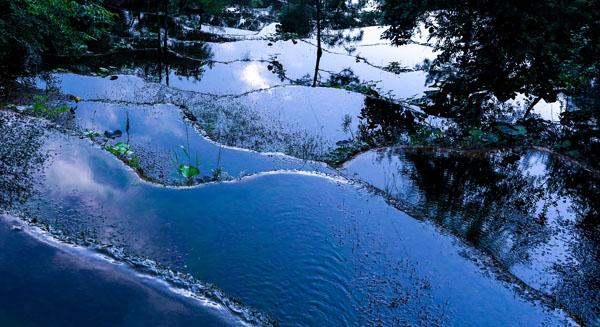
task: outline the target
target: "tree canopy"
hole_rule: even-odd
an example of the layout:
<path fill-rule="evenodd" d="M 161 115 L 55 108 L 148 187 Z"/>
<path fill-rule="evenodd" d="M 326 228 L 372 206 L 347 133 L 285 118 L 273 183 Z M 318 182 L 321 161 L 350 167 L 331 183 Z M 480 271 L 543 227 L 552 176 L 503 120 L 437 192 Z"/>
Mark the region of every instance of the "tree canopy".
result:
<path fill-rule="evenodd" d="M 588 0 L 565 1 L 561 0 L 528 1 L 514 0 L 500 1 L 490 0 L 381 0 L 385 23 L 391 25 L 384 35 L 397 45 L 409 43 L 416 29 L 420 27 L 428 31 L 430 40 L 439 54 L 434 60 L 426 64 L 429 80 L 434 89 L 427 94 L 422 105 L 430 113 L 450 117 L 461 117 L 471 123 L 478 123 L 491 101 L 505 102 L 521 93 L 531 98 L 529 109 L 541 99 L 554 103 L 561 92 L 572 92 L 583 87 L 590 87 L 599 76 L 600 40 L 600 5 L 598 1 Z"/>
<path fill-rule="evenodd" d="M 112 19 L 112 14 L 98 2 L 90 1 L 51 0 L 0 0 L 0 53 L 2 74 L 17 73 L 31 64 L 43 53 L 66 54 L 81 53 L 86 51 L 89 43 L 97 40 L 103 36 Z"/>

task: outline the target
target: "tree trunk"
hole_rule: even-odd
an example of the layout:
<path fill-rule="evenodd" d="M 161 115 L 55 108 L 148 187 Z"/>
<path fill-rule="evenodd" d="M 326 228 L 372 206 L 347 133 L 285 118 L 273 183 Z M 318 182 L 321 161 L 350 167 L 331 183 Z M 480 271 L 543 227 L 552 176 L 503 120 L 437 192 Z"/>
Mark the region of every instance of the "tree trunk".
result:
<path fill-rule="evenodd" d="M 159 20 L 157 23 L 157 50 L 160 58 L 162 51 L 161 32 L 160 22 Z M 157 4 L 155 9 L 156 11 L 156 17 L 160 17 L 158 4 Z"/>
<path fill-rule="evenodd" d="M 534 107 L 543 99 L 540 97 L 536 97 L 536 98 L 528 107 L 523 117 L 522 116 L 522 120 L 526 120 Z"/>
<path fill-rule="evenodd" d="M 161 33 L 162 33 L 160 25 L 161 25 L 159 20 L 157 22 L 157 41 L 158 67 L 159 79 L 159 83 L 162 82 L 162 50 Z M 160 17 L 159 9 L 159 5 L 160 4 L 156 3 L 155 8 L 156 13 L 156 17 L 159 19 Z"/>
<path fill-rule="evenodd" d="M 163 7 L 164 13 L 164 26 L 163 24 L 164 29 L 163 48 L 163 53 L 166 55 L 168 51 L 168 43 L 167 45 L 168 39 L 168 4 L 169 0 L 163 0 L 164 8 Z"/>
<path fill-rule="evenodd" d="M 316 26 L 317 36 L 316 34 L 317 42 L 317 53 L 315 67 L 313 82 L 312 87 L 315 87 L 317 83 L 318 74 L 320 62 L 321 57 L 323 52 L 321 44 L 321 0 L 315 0 L 316 4 Z"/>
<path fill-rule="evenodd" d="M 165 77 L 166 85 L 169 86 L 169 67 L 168 58 L 169 54 L 168 49 L 168 29 L 169 7 L 169 0 L 163 0 L 164 6 L 164 27 L 163 50 L 163 58 L 165 69 Z"/>

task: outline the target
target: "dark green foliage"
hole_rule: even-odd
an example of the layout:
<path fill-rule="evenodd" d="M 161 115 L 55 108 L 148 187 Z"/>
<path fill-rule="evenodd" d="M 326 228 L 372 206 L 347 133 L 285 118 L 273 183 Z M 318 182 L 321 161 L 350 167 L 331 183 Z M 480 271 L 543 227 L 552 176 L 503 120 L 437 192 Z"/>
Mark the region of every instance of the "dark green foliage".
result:
<path fill-rule="evenodd" d="M 186 13 L 209 14 L 215 14 L 220 12 L 225 6 L 229 5 L 233 1 L 225 0 L 169 0 L 169 6 L 173 12 L 178 13 Z"/>
<path fill-rule="evenodd" d="M 313 27 L 312 24 L 312 8 L 307 2 L 302 0 L 290 4 L 290 3 L 283 7 L 279 15 L 279 21 L 281 25 L 281 32 L 286 33 L 293 33 L 302 36 L 307 36 L 311 32 Z"/>
<path fill-rule="evenodd" d="M 360 117 L 362 121 L 360 127 L 361 138 L 369 143 L 376 144 L 396 142 L 398 137 L 403 133 L 416 134 L 419 119 L 418 114 L 409 109 L 407 106 L 389 101 L 379 98 L 367 96 Z"/>
<path fill-rule="evenodd" d="M 363 151 L 369 150 L 369 145 L 361 141 L 357 140 L 348 140 L 344 141 L 338 142 L 337 147 L 330 153 L 324 158 L 324 161 L 331 165 L 335 166 L 339 166 L 346 162 L 356 155 Z"/>
<path fill-rule="evenodd" d="M 554 102 L 559 92 L 567 91 L 575 85 L 588 87 L 594 77 L 598 77 L 599 31 L 599 2 L 590 0 L 566 1 L 557 0 L 543 1 L 506 1 L 484 0 L 473 1 L 443 0 L 417 1 L 383 0 L 382 5 L 386 23 L 391 25 L 385 35 L 395 44 L 408 43 L 417 24 L 422 22 L 429 31 L 436 48 L 440 53 L 438 57 L 427 65 L 429 80 L 436 90 L 427 93 L 427 98 L 423 105 L 429 113 L 469 120 L 469 124 L 477 124 L 487 109 L 485 104 L 492 100 L 505 101 L 513 98 L 519 93 Z"/>
<path fill-rule="evenodd" d="M 365 12 L 361 10 L 366 6 L 366 0 L 361 0 L 356 2 L 352 2 L 341 0 L 318 0 L 321 8 L 321 19 L 322 29 L 341 29 L 352 28 L 371 25 L 376 25 L 380 23 L 381 14 L 377 11 Z M 282 33 L 293 33 L 301 36 L 305 36 L 311 33 L 315 27 L 317 1 L 313 0 L 291 0 L 280 8 L 279 19 Z M 340 35 L 327 33 L 324 37 L 328 43 L 348 41 L 350 40 L 342 39 Z"/>
<path fill-rule="evenodd" d="M 565 137 L 568 142 L 567 146 L 562 145 L 559 149 L 572 154 L 576 151 L 586 154 L 586 159 L 596 165 L 600 162 L 600 86 L 597 81 L 591 88 L 582 88 L 569 104 L 568 109 L 573 109 L 564 113 L 561 118 L 561 122 L 565 130 Z"/>
<path fill-rule="evenodd" d="M 331 74 L 328 81 L 328 85 L 333 86 L 339 86 L 343 87 L 348 86 L 354 84 L 360 84 L 360 79 L 354 74 L 353 70 L 349 68 L 344 68 L 340 73 L 336 74 Z"/>
<path fill-rule="evenodd" d="M 399 62 L 393 61 L 395 62 L 390 62 L 387 66 L 383 67 L 383 69 L 390 72 L 395 74 L 399 74 L 412 71 L 413 70 L 409 68 L 401 65 Z"/>
<path fill-rule="evenodd" d="M 39 64 L 41 56 L 45 54 L 56 54 L 63 55 L 84 53 L 87 49 L 89 44 L 99 39 L 111 23 L 112 15 L 104 8 L 94 1 L 46 0 L 0 0 L 0 75 L 5 78 L 12 75 L 20 73 L 25 69 L 30 68 L 35 64 Z"/>
<path fill-rule="evenodd" d="M 368 96 L 375 97 L 380 97 L 379 91 L 377 89 L 375 83 L 371 82 L 362 82 L 357 75 L 354 74 L 353 70 L 349 68 L 346 68 L 339 72 L 335 74 L 331 74 L 326 82 L 320 84 L 320 86 L 326 87 L 341 88 L 351 91 L 364 94 Z"/>

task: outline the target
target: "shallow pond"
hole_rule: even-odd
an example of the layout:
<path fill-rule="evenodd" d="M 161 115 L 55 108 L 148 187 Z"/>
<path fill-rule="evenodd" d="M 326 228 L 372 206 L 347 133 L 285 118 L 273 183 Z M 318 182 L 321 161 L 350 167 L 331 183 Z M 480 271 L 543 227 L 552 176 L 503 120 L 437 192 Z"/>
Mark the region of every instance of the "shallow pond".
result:
<path fill-rule="evenodd" d="M 527 297 L 517 284 L 499 280 L 503 273 L 486 267 L 486 259 L 451 236 L 445 235 L 432 225 L 421 222 L 390 206 L 380 197 L 341 179 L 306 173 L 269 173 L 237 181 L 184 189 L 159 187 L 142 181 L 125 165 L 87 141 L 52 133 L 43 139 L 38 151 L 49 154 L 39 168 L 30 171 L 29 200 L 13 204 L 13 209 L 61 231 L 74 239 L 80 238 L 123 248 L 130 254 L 152 259 L 173 269 L 190 273 L 198 279 L 213 283 L 245 304 L 271 316 L 283 325 L 315 325 L 325 322 L 332 325 L 397 324 L 455 324 L 468 321 L 475 325 L 535 325 L 545 322 L 553 325 L 562 324 L 563 314 Z"/>
<path fill-rule="evenodd" d="M 146 259 L 216 286 L 248 307 L 268 315 L 283 326 L 308 325 L 574 325 L 569 316 L 591 323 L 598 320 L 598 234 L 597 181 L 589 173 L 544 153 L 530 150 L 520 152 L 506 151 L 469 155 L 383 150 L 366 152 L 346 164 L 339 172 L 322 164 L 278 154 L 253 152 L 240 148 L 291 154 L 298 158 L 323 158 L 342 141 L 353 138 L 366 96 L 338 88 L 306 87 L 293 80 L 311 78 L 315 48 L 309 40 L 270 41 L 246 39 L 238 42 L 196 43 L 197 60 L 183 59 L 164 70 L 164 63 L 138 62 L 133 57 L 102 72 L 106 77 L 59 73 L 52 76 L 60 91 L 84 99 L 56 125 L 0 111 L 2 129 L 0 208 L 47 226 L 64 240 L 123 251 L 128 257 Z M 432 55 L 429 47 L 414 44 L 398 48 L 380 44 L 379 28 L 366 28 L 364 40 L 349 46 L 328 46 L 321 65 L 322 81 L 350 66 L 358 78 L 397 98 L 407 98 L 425 92 L 425 75 L 421 70 L 394 74 L 381 68 L 394 58 L 411 67 Z M 130 144 L 148 178 L 168 184 L 179 183 L 171 155 L 182 145 L 198 156 L 203 176 L 220 167 L 231 177 L 250 176 L 192 187 L 167 187 L 145 181 L 96 142 L 80 137 L 86 129 L 101 133 L 119 129 L 124 133 L 110 144 L 121 140 Z M 203 308 L 197 314 L 204 319 L 230 319 Z M 262 37 L 261 33 L 242 35 L 233 29 L 224 32 L 244 38 Z M 207 139 L 195 129 L 222 143 L 241 147 L 224 147 Z M 110 63 L 101 61 L 92 73 Z"/>
<path fill-rule="evenodd" d="M 394 47 L 387 45 L 372 45 L 361 47 L 356 53 L 348 54 L 344 49 L 332 48 L 324 52 L 320 66 L 322 82 L 326 82 L 331 74 L 339 73 L 349 67 L 362 82 L 372 83 L 384 93 L 389 93 L 399 99 L 419 95 L 426 90 L 425 84 L 425 73 L 421 71 L 409 72 L 394 74 L 372 65 L 387 66 L 391 61 L 386 60 L 393 58 L 403 66 L 411 69 L 425 59 L 431 57 L 431 48 L 418 45 L 409 45 L 401 47 Z M 281 64 L 286 76 L 293 80 L 301 79 L 306 76 L 312 81 L 316 51 L 316 47 L 306 41 L 279 41 L 266 43 L 263 39 L 225 43 L 209 44 L 214 54 L 213 60 L 222 61 L 229 61 L 243 59 L 276 61 Z M 365 64 L 363 57 L 369 62 Z"/>
<path fill-rule="evenodd" d="M 364 95 L 340 89 L 330 88 L 314 88 L 302 86 L 288 86 L 253 92 L 240 96 L 217 97 L 191 92 L 186 92 L 155 83 L 149 83 L 138 77 L 127 75 L 118 75 L 115 81 L 107 77 L 87 76 L 72 74 L 55 74 L 52 85 L 62 92 L 98 102 L 97 104 L 80 104 L 76 116 L 89 122 L 82 127 L 93 129 L 101 128 L 92 126 L 93 115 L 98 115 L 96 124 L 101 124 L 102 128 L 123 129 L 125 125 L 124 109 L 146 103 L 172 103 L 186 107 L 198 120 L 202 129 L 214 140 L 221 143 L 266 152 L 280 152 L 307 159 L 321 158 L 336 147 L 337 142 L 349 139 L 357 135 L 359 116 L 364 105 Z M 141 133 L 158 133 L 162 130 L 162 135 L 156 134 L 158 142 L 169 142 L 177 146 L 182 144 L 181 127 L 168 131 L 164 128 L 156 129 L 150 125 L 155 121 L 162 120 L 164 125 L 173 126 L 180 120 L 179 115 L 170 110 L 163 110 L 146 106 L 152 113 L 141 110 L 137 121 L 144 126 L 136 129 Z M 121 111 L 119 120 L 113 112 L 117 109 Z M 112 119 L 114 127 L 104 122 L 108 119 Z M 92 106 L 97 109 L 85 110 L 86 106 Z M 40 80 L 39 85 L 44 88 L 46 83 Z M 168 152 L 174 148 L 163 148 Z M 239 170 L 232 173 L 237 177 Z M 168 106 L 162 106 L 166 109 L 173 108 Z M 345 129 L 345 121 L 349 122 Z M 211 155 L 210 160 L 217 157 Z"/>
<path fill-rule="evenodd" d="M 79 132 L 90 131 L 97 132 L 100 139 L 105 132 L 120 131 L 120 136 L 106 141 L 109 145 L 118 142 L 124 142 L 130 145 L 134 156 L 138 157 L 143 173 L 153 180 L 166 183 L 175 182 L 183 182 L 184 178 L 177 173 L 178 164 L 194 163 L 198 159 L 200 176 L 213 177 L 216 171 L 220 171 L 220 178 L 236 178 L 260 172 L 279 170 L 295 170 L 318 171 L 326 173 L 335 173 L 321 163 L 301 160 L 280 154 L 263 154 L 247 150 L 227 147 L 212 142 L 200 135 L 191 122 L 184 120 L 180 109 L 172 105 L 133 105 L 97 102 L 82 102 L 77 105 L 73 122 Z M 190 158 L 186 158 L 184 148 L 189 154 Z"/>

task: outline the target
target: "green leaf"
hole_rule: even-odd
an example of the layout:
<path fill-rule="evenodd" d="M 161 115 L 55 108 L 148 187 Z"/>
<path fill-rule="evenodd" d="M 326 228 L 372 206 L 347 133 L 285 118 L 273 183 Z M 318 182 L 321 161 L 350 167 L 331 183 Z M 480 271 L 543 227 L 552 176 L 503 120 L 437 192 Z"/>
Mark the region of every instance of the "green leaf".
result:
<path fill-rule="evenodd" d="M 517 126 L 514 126 L 515 133 L 522 136 L 526 135 L 528 131 L 527 130 L 524 126 L 520 125 L 515 125 Z"/>
<path fill-rule="evenodd" d="M 123 142 L 117 142 L 117 143 L 111 146 L 107 146 L 107 150 L 117 156 L 128 156 L 134 153 L 130 150 L 130 145 Z"/>
<path fill-rule="evenodd" d="M 186 178 L 192 178 L 198 175 L 199 175 L 200 172 L 198 168 L 194 166 L 182 164 L 180 164 L 178 170 L 180 174 L 181 175 Z"/>

